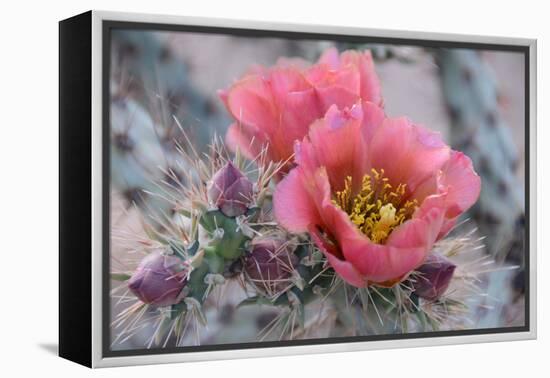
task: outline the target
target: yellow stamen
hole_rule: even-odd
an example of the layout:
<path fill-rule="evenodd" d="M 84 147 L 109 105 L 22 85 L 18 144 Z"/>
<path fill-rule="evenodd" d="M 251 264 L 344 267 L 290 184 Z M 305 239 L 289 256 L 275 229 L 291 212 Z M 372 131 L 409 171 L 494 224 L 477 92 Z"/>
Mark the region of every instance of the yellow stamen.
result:
<path fill-rule="evenodd" d="M 352 182 L 352 177 L 346 177 L 343 190 L 336 192 L 333 202 L 348 214 L 352 222 L 366 235 L 374 242 L 381 244 L 385 242 L 393 230 L 410 218 L 418 206 L 417 200 L 405 200 L 406 184 L 400 184 L 394 189 L 389 182 L 388 178 L 384 177 L 384 169 L 379 171 L 372 169 L 371 173 L 363 176 L 359 190 L 354 194 Z"/>

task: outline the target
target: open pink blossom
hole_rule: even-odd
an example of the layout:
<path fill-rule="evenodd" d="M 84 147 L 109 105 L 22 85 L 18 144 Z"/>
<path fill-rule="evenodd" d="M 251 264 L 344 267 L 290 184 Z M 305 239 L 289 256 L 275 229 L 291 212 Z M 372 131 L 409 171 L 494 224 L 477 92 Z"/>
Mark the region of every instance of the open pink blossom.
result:
<path fill-rule="evenodd" d="M 333 105 L 323 118 L 312 124 L 307 137 L 295 144 L 295 161 L 296 165 L 277 186 L 274 196 L 274 208 L 276 219 L 291 232 L 308 232 L 317 246 L 322 250 L 330 264 L 343 279 L 354 286 L 363 287 L 372 284 L 391 286 L 407 277 L 409 273 L 422 264 L 437 240 L 446 235 L 461 214 L 474 204 L 480 193 L 480 179 L 473 169 L 471 160 L 462 153 L 451 150 L 441 139 L 440 135 L 412 123 L 406 118 L 386 118 L 379 106 L 364 101 L 342 111 Z"/>
<path fill-rule="evenodd" d="M 271 68 L 257 67 L 224 91 L 220 91 L 220 95 L 235 122 L 229 129 L 226 136 L 226 141 L 229 147 L 234 150 L 238 147 L 243 154 L 250 159 L 254 159 L 263 148 L 267 147 L 268 158 L 273 161 L 286 161 L 292 157 L 294 141 L 300 140 L 307 134 L 310 124 L 317 119 L 322 118 L 330 106 L 334 104 L 341 108 L 350 107 L 360 99 L 369 101 L 381 105 L 380 87 L 370 52 L 346 51 L 339 55 L 336 49 L 332 48 L 324 52 L 316 64 L 309 66 L 305 62 L 295 59 L 281 59 L 276 66 Z"/>

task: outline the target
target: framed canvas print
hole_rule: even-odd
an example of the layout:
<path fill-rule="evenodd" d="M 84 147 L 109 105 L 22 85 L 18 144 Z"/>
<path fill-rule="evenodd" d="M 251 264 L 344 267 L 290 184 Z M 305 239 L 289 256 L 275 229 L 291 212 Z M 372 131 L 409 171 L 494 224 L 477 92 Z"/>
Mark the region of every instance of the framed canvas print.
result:
<path fill-rule="evenodd" d="M 99 367 L 200 360 L 527 339 L 536 337 L 535 273 L 536 165 L 535 136 L 536 44 L 534 40 L 301 25 L 277 24 L 91 11 L 60 22 L 60 356 L 91 367 Z"/>

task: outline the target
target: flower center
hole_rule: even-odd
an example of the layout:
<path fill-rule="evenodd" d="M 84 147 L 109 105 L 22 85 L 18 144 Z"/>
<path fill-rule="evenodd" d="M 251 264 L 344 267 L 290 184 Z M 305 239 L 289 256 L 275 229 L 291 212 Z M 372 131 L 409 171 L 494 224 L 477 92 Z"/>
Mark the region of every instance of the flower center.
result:
<path fill-rule="evenodd" d="M 389 182 L 388 178 L 384 177 L 384 169 L 378 170 L 372 169 L 371 174 L 367 174 L 362 177 L 359 193 L 353 193 L 352 177 L 346 177 L 343 190 L 336 192 L 333 203 L 348 214 L 351 221 L 373 242 L 381 244 L 385 242 L 393 230 L 410 218 L 418 206 L 417 200 L 405 200 L 406 184 L 400 184 L 394 188 Z"/>

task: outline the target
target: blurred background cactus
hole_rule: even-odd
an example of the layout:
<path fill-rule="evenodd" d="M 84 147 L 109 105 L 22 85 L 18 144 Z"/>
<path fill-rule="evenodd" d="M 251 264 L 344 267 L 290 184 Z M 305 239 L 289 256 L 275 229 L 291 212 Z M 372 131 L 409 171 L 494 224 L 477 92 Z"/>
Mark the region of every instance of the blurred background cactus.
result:
<path fill-rule="evenodd" d="M 488 237 L 486 243 L 489 252 L 499 260 L 508 260 L 523 266 L 524 252 L 524 227 L 525 223 L 524 182 L 521 170 L 524 162 L 522 156 L 524 137 L 520 132 L 520 139 L 507 124 L 502 112 L 507 96 L 499 86 L 495 73 L 479 52 L 468 50 L 445 50 L 437 50 L 436 60 L 440 68 L 441 84 L 447 109 L 451 122 L 450 140 L 453 145 L 470 156 L 484 180 L 481 196 L 473 213 L 481 232 Z M 524 91 L 523 70 L 508 73 L 519 82 L 515 90 L 520 92 Z M 523 109 L 521 102 L 516 105 Z"/>
<path fill-rule="evenodd" d="M 443 49 L 435 52 L 435 58 L 440 70 L 441 85 L 451 125 L 450 137 L 452 145 L 469 155 L 483 179 L 483 184 L 480 198 L 471 212 L 481 234 L 486 236 L 485 243 L 488 253 L 498 261 L 519 266 L 515 272 L 503 272 L 495 273 L 489 289 L 489 293 L 502 292 L 503 285 L 507 295 L 488 316 L 495 318 L 500 316 L 509 318 L 511 309 L 523 306 L 525 287 L 524 261 L 525 251 L 525 222 L 524 145 L 525 141 L 523 112 L 524 108 L 525 69 L 521 57 L 516 58 L 516 65 L 508 68 L 507 80 L 497 80 L 496 71 L 490 66 L 490 60 L 484 58 L 482 53 L 470 50 L 453 50 Z M 510 119 L 517 125 L 509 125 L 505 116 L 506 108 L 512 106 L 512 97 L 519 117 Z M 504 88 L 501 84 L 508 82 L 508 88 Z"/>
<path fill-rule="evenodd" d="M 428 50 L 416 47 L 381 45 L 351 45 L 332 42 L 249 38 L 204 34 L 118 30 L 112 34 L 111 75 L 111 192 L 112 348 L 117 349 L 304 338 L 314 338 L 452 329 L 500 327 L 523 324 L 523 259 L 525 210 L 523 180 L 524 105 L 523 58 L 520 54 L 464 50 Z M 231 122 L 215 91 L 225 88 L 255 64 L 271 65 L 283 56 L 296 56 L 313 61 L 329 46 L 372 50 L 383 89 L 385 109 L 390 116 L 406 114 L 416 121 L 441 132 L 452 147 L 468 154 L 483 179 L 481 198 L 470 213 L 471 219 L 458 225 L 451 238 L 434 247 L 443 260 L 416 276 L 392 289 L 354 289 L 328 271 L 322 254 L 299 237 L 285 237 L 273 222 L 270 206 L 273 175 L 278 167 L 247 162 L 227 152 L 214 135 L 223 135 Z M 139 286 L 140 275 L 128 289 L 127 282 L 143 259 L 160 249 L 171 258 L 181 259 L 190 275 L 170 283 L 188 287 L 184 300 L 166 309 L 138 302 L 130 290 L 146 295 Z M 250 198 L 229 198 L 234 182 L 250 194 Z M 220 254 L 216 243 L 234 246 Z"/>

